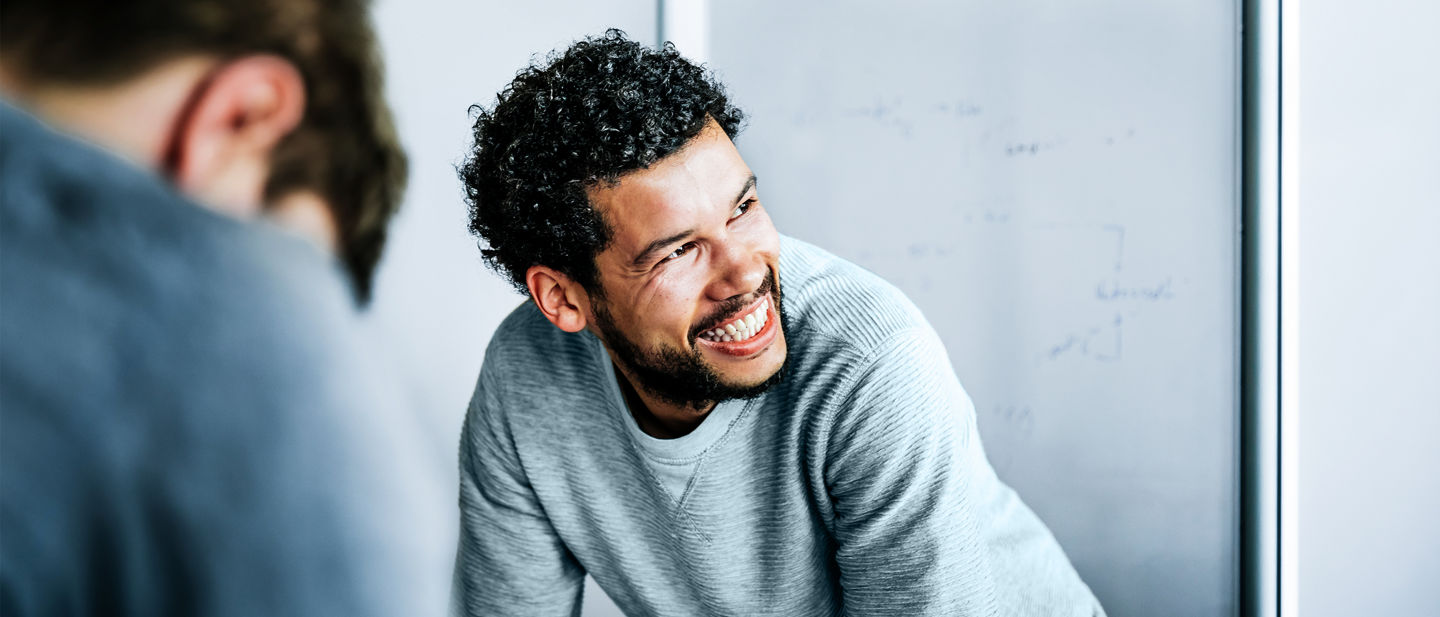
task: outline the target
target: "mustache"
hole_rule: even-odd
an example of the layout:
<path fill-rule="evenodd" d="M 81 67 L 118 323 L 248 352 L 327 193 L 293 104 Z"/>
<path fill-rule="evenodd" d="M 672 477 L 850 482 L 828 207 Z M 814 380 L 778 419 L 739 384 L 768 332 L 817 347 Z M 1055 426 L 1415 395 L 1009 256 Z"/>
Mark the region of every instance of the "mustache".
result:
<path fill-rule="evenodd" d="M 773 270 L 767 270 L 766 276 L 760 287 L 754 292 L 744 297 L 735 297 L 726 301 L 701 322 L 701 326 L 693 328 L 690 334 L 691 342 L 703 331 L 714 329 L 734 318 L 741 310 L 752 304 L 761 297 L 772 293 L 776 287 L 775 276 Z"/>

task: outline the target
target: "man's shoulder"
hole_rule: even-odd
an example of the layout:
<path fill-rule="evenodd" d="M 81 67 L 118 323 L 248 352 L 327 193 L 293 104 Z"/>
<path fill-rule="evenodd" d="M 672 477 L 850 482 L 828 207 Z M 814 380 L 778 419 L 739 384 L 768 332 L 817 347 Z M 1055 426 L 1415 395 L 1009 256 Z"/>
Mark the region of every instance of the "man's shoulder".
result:
<path fill-rule="evenodd" d="M 486 364 L 490 364 L 492 359 L 511 361 L 542 358 L 567 350 L 570 336 L 549 322 L 536 306 L 527 298 L 507 315 L 496 329 L 486 348 Z"/>
<path fill-rule="evenodd" d="M 48 370 L 68 375 L 84 387 L 45 389 L 63 399 L 85 390 L 97 394 L 123 374 L 125 388 L 149 388 L 139 400 L 208 396 L 199 383 L 210 377 L 223 384 L 267 378 L 293 385 L 295 391 L 308 391 L 304 384 L 336 355 L 336 342 L 347 336 L 356 316 L 338 269 L 321 250 L 264 224 L 244 223 L 215 214 L 177 194 L 157 176 L 49 128 L 22 111 L 0 102 L 0 127 L 6 135 L 0 148 L 0 191 L 6 204 L 0 215 L 0 279 L 8 293 L 0 324 L 6 357 L 18 359 L 8 368 L 44 383 Z M 237 402 L 265 397 L 264 388 L 233 388 Z M 299 372 L 280 370 L 289 363 Z"/>
<path fill-rule="evenodd" d="M 3 193 L 7 223 L 18 228 L 6 231 L 52 229 L 72 233 L 104 224 L 115 230 L 116 235 L 131 234 L 135 225 L 182 224 L 219 217 L 192 205 L 156 174 L 75 136 L 63 133 L 0 98 L 0 132 L 5 138 L 0 141 L 0 189 Z"/>
<path fill-rule="evenodd" d="M 782 305 L 787 317 L 787 338 L 794 336 L 793 348 L 824 353 L 839 350 L 848 355 L 865 355 L 887 344 L 899 335 L 932 331 L 920 310 L 901 290 L 874 273 L 818 247 L 786 236 L 782 241 L 781 272 Z"/>
<path fill-rule="evenodd" d="M 0 229 L 8 255 L 17 259 L 5 275 L 34 280 L 43 271 L 81 281 L 74 286 L 93 290 L 112 288 L 120 304 L 139 305 L 154 303 L 159 310 L 191 311 L 191 304 L 220 303 L 218 296 L 234 296 L 237 312 L 251 314 L 264 309 L 261 294 L 293 294 L 299 299 L 280 308 L 280 314 L 263 316 L 282 320 L 314 309 L 316 296 L 344 290 L 344 280 L 335 260 L 318 247 L 264 222 L 241 221 L 215 212 L 182 195 L 159 175 L 50 126 L 0 99 L 0 194 L 5 202 Z M 339 302 L 342 307 L 353 313 L 353 303 Z M 205 318 L 198 309 L 188 319 Z M 221 306 L 216 317 L 230 317 Z"/>
<path fill-rule="evenodd" d="M 487 345 L 482 370 L 482 379 L 489 379 L 504 390 L 525 396 L 542 397 L 558 391 L 572 390 L 578 387 L 577 381 L 592 364 L 596 348 L 589 343 L 592 336 L 587 332 L 570 333 L 563 331 L 547 320 L 534 303 L 527 299 L 513 310 L 498 326 Z"/>
<path fill-rule="evenodd" d="M 411 499 L 429 480 L 391 481 L 367 470 L 392 471 L 410 466 L 408 415 L 355 330 L 358 317 L 334 261 L 309 243 L 266 226 L 221 218 L 176 193 L 154 174 L 52 130 L 17 109 L 0 109 L 0 286 L 5 292 L 0 319 L 0 397 L 6 507 L 18 507 L 22 523 L 43 531 L 15 549 L 40 559 L 104 538 L 125 549 L 107 557 L 134 557 L 130 548 L 203 541 L 214 533 L 273 538 L 275 542 L 217 544 L 191 578 L 244 571 L 241 563 L 277 563 L 301 569 L 327 558 L 359 564 L 372 557 L 360 545 L 388 543 L 376 530 L 393 527 L 391 509 L 428 506 L 434 501 Z M 122 528 L 84 514 L 109 510 L 165 515 Z M 370 462 L 375 452 L 387 452 L 384 468 Z"/>
<path fill-rule="evenodd" d="M 609 364 L 603 361 L 604 347 L 587 331 L 567 333 L 549 322 L 533 303 L 527 300 L 505 318 L 490 339 L 466 415 L 463 443 L 473 443 L 487 434 L 506 434 L 517 443 L 553 444 L 592 434 L 594 429 L 608 426 L 607 385 Z"/>
<path fill-rule="evenodd" d="M 546 341 L 535 341 L 537 335 L 548 334 L 550 329 L 556 329 L 544 316 L 529 298 L 526 298 L 507 314 L 491 338 L 491 346 L 520 344 L 524 340 L 531 340 L 536 345 L 543 345 Z"/>

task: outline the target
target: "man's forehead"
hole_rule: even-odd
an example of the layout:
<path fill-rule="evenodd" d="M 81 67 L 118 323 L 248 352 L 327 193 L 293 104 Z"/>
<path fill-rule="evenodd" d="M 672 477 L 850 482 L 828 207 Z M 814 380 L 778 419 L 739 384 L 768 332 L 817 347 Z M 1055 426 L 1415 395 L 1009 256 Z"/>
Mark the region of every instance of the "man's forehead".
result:
<path fill-rule="evenodd" d="M 646 168 L 626 174 L 615 184 L 602 184 L 586 190 L 591 202 L 614 231 L 611 249 L 627 252 L 639 250 L 660 236 L 677 233 L 695 225 L 718 209 L 726 208 L 751 178 L 750 170 L 720 127 L 713 123 L 682 149 Z"/>
<path fill-rule="evenodd" d="M 631 182 L 617 186 L 616 190 L 592 192 L 591 201 L 612 231 L 612 241 L 604 253 L 612 254 L 615 258 L 627 261 L 657 239 L 687 231 L 696 225 L 700 214 L 709 208 L 698 207 L 702 200 L 692 198 L 693 191 L 678 190 L 673 186 L 663 187 Z"/>
<path fill-rule="evenodd" d="M 682 219 L 690 215 L 705 192 L 704 183 L 690 174 L 682 172 L 659 175 L 660 170 L 653 168 L 625 176 L 617 185 L 590 190 L 590 201 L 615 229 L 618 235 L 621 231 L 667 224 L 673 219 Z"/>

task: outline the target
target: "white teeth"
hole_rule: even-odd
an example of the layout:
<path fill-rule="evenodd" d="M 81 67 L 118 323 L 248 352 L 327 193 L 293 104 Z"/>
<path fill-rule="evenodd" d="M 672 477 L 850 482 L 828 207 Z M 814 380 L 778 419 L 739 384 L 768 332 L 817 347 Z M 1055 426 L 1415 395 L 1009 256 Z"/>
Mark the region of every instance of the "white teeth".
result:
<path fill-rule="evenodd" d="M 701 332 L 700 336 L 716 342 L 736 342 L 746 340 L 754 336 L 763 329 L 768 320 L 768 310 L 770 303 L 768 298 L 762 298 L 755 310 L 721 327 Z"/>

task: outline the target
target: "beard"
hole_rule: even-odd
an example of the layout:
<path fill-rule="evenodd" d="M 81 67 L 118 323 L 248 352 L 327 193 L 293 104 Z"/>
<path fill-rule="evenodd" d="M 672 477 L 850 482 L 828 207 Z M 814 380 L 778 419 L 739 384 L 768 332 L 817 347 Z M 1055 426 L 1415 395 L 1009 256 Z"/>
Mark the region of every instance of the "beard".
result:
<path fill-rule="evenodd" d="M 788 350 L 780 369 L 760 382 L 753 384 L 727 384 L 702 355 L 696 344 L 697 334 L 707 328 L 693 328 L 688 336 L 689 352 L 664 344 L 655 349 L 642 349 L 619 330 L 603 296 L 592 293 L 595 323 L 605 343 L 625 370 L 637 380 L 636 387 L 668 403 L 697 410 L 705 409 L 712 403 L 734 399 L 750 399 L 759 396 L 782 381 L 789 363 Z M 773 271 L 769 271 L 757 295 L 771 294 L 780 326 L 787 323 L 781 291 Z M 707 327 L 712 328 L 722 318 L 733 314 L 745 306 L 746 299 L 736 297 L 715 311 L 716 318 L 707 321 Z"/>

